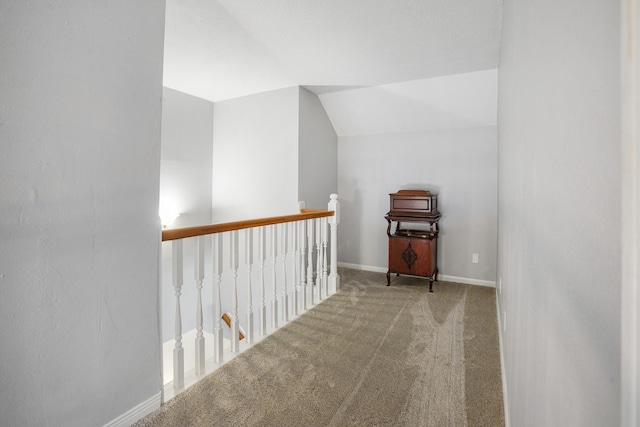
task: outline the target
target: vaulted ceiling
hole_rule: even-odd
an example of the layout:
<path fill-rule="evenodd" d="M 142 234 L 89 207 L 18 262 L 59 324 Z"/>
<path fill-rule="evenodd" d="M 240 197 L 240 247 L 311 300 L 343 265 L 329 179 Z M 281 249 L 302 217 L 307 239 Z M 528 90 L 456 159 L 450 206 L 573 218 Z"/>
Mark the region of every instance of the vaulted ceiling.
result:
<path fill-rule="evenodd" d="M 380 85 L 497 68 L 502 8 L 502 0 L 167 0 L 165 46 L 164 86 L 213 101 L 218 101 L 300 84 L 319 94 L 358 87 Z"/>

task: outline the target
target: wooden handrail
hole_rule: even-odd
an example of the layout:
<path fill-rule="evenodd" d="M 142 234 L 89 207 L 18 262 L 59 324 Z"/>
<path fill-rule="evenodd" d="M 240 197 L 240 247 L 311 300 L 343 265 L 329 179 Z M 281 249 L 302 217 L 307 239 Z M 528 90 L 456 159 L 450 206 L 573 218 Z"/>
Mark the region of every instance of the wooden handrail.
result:
<path fill-rule="evenodd" d="M 334 211 L 311 209 L 303 209 L 301 214 L 297 214 L 280 216 L 216 224 L 182 228 L 165 230 L 162 231 L 162 241 L 168 241 L 198 236 L 256 227 L 276 224 L 325 217 L 329 217 L 334 215 Z"/>

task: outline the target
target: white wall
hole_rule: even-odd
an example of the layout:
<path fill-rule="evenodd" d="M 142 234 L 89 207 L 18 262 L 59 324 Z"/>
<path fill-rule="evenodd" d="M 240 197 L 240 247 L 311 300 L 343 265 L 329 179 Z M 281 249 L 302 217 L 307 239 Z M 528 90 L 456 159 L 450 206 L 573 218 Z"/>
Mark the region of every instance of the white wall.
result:
<path fill-rule="evenodd" d="M 163 88 L 161 151 L 160 202 L 167 202 L 174 205 L 180 215 L 169 228 L 175 228 L 202 225 L 211 222 L 213 139 L 213 110 L 214 106 L 212 102 L 167 88 Z"/>
<path fill-rule="evenodd" d="M 83 4 L 70 1 L 50 2 L 3 2 L 0 6 L 0 137 L 2 152 L 0 159 L 0 327 L 0 412 L 3 425 L 99 426 L 106 423 L 160 393 L 160 358 L 158 316 L 159 234 L 158 205 L 164 2 L 151 1 Z"/>
<path fill-rule="evenodd" d="M 496 128 L 497 74 L 495 69 L 480 72 L 321 95 L 321 100 L 339 133 L 338 156 L 338 190 L 342 208 L 339 245 L 339 262 L 387 271 L 387 243 L 385 214 L 389 211 L 389 194 L 406 188 L 427 189 L 439 193 L 439 209 L 443 214 L 439 244 L 439 273 L 474 283 L 493 284 L 496 272 L 497 206 Z M 479 264 L 471 264 L 472 253 L 479 253 Z"/>
<path fill-rule="evenodd" d="M 304 201 L 307 208 L 326 209 L 330 194 L 337 192 L 337 135 L 321 103 L 316 95 L 303 88 L 299 88 L 299 119 L 298 192 L 298 199 Z"/>
<path fill-rule="evenodd" d="M 212 218 L 213 107 L 212 102 L 164 87 L 163 92 L 161 139 L 160 194 L 160 204 L 167 203 L 173 205 L 180 215 L 168 228 L 175 228 L 211 224 Z M 163 242 L 162 247 L 162 324 L 163 342 L 175 337 L 175 298 L 172 283 L 171 256 L 171 242 Z M 193 272 L 195 247 L 194 239 L 189 239 L 184 244 L 185 281 L 182 290 L 181 303 L 185 314 L 182 319 L 184 332 L 195 328 L 195 316 L 190 315 L 196 308 L 196 289 Z M 212 320 L 211 278 L 210 263 L 206 263 L 205 280 L 203 284 L 203 303 L 204 323 L 210 331 Z M 207 256 L 211 246 L 207 243 Z"/>
<path fill-rule="evenodd" d="M 289 214 L 298 210 L 298 125 L 299 87 L 292 87 L 215 103 L 214 110 L 213 181 L 213 222 L 222 222 Z"/>
<path fill-rule="evenodd" d="M 439 209 L 443 214 L 440 224 L 439 253 L 440 274 L 479 281 L 495 282 L 496 252 L 496 228 L 497 208 L 496 127 L 454 129 L 345 137 L 340 138 L 339 147 L 338 185 L 341 204 L 340 245 L 339 258 L 340 262 L 387 270 L 387 223 L 383 216 L 389 211 L 389 194 L 401 189 L 426 189 L 439 194 L 438 199 Z M 479 264 L 471 264 L 472 253 L 479 253 Z"/>
<path fill-rule="evenodd" d="M 634 426 L 640 424 L 640 327 L 640 295 L 637 291 L 640 287 L 640 34 L 637 30 L 640 26 L 640 11 L 633 0 L 621 0 L 621 83 L 622 91 L 621 95 L 622 137 L 621 151 L 622 163 L 622 202 L 621 233 L 622 238 L 621 305 L 621 378 L 623 378 L 621 390 L 621 426 Z"/>
<path fill-rule="evenodd" d="M 620 175 L 619 5 L 616 1 L 598 0 L 543 3 L 533 0 L 505 1 L 500 67 L 499 108 L 499 277 L 502 283 L 499 305 L 502 322 L 503 354 L 506 368 L 508 409 L 512 426 L 614 426 L 620 423 Z"/>

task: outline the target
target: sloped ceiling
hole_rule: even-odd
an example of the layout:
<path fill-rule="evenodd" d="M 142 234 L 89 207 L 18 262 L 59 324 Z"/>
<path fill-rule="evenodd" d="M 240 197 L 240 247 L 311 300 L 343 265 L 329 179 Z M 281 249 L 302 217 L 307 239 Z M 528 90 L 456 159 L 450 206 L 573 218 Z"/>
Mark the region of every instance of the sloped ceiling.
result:
<path fill-rule="evenodd" d="M 495 126 L 497 122 L 497 70 L 493 69 L 454 75 L 333 92 L 318 95 L 338 136 L 347 136 L 420 131 L 488 126 Z"/>
<path fill-rule="evenodd" d="M 502 0 L 194 0 L 167 0 L 165 47 L 164 86 L 213 101 L 218 101 L 285 87 L 300 85 L 320 94 L 361 87 L 369 87 L 497 68 L 502 8 Z"/>

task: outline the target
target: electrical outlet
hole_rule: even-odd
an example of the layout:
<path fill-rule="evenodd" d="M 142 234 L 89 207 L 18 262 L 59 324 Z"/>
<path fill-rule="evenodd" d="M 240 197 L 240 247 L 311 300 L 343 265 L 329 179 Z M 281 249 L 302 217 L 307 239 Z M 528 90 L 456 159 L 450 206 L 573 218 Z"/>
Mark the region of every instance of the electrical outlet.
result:
<path fill-rule="evenodd" d="M 477 253 L 473 253 L 472 256 L 472 263 L 477 264 L 479 261 L 479 255 Z"/>

